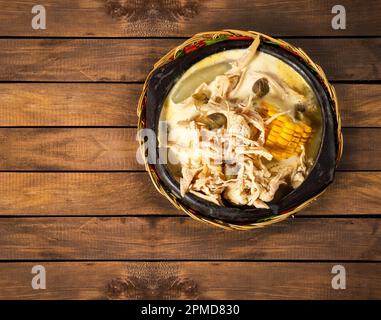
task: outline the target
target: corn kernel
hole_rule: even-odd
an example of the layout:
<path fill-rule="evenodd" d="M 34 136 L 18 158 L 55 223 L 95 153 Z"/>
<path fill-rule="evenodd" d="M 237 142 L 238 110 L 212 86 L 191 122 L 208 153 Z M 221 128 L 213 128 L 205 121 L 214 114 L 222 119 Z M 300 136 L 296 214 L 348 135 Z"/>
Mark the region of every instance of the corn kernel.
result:
<path fill-rule="evenodd" d="M 272 154 L 275 159 L 279 160 L 288 158 L 293 155 L 298 155 L 302 149 L 301 147 L 311 138 L 313 131 L 309 125 L 301 121 L 294 122 L 290 116 L 286 115 L 282 115 L 272 121 L 266 129 L 266 140 L 265 145 Z M 265 116 L 270 117 L 278 113 L 275 107 L 268 103 L 262 103 L 266 110 L 265 112 Z"/>

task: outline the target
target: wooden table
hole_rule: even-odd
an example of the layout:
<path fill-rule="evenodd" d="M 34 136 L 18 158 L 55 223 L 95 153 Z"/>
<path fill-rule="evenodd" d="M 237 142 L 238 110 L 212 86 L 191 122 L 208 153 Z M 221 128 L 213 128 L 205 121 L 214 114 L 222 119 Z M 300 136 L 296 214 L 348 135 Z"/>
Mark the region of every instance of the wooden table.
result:
<path fill-rule="evenodd" d="M 381 1 L 339 1 L 347 9 L 347 30 L 331 29 L 331 8 L 338 1 L 269 1 L 191 0 L 187 1 L 41 0 L 47 11 L 47 30 L 33 30 L 31 25 L 33 1 L 0 1 L 0 299 L 132 299 L 136 298 L 247 299 L 381 299 L 381 70 Z M 252 29 L 283 38 L 305 49 L 324 69 L 337 90 L 342 111 L 345 151 L 334 183 L 318 201 L 292 219 L 264 229 L 247 232 L 225 231 L 196 222 L 175 209 L 156 192 L 143 168 L 136 160 L 136 106 L 142 83 L 155 61 L 170 49 L 197 32 L 224 28 Z M 33 265 L 43 265 L 46 270 L 46 290 L 33 290 L 31 285 Z M 334 290 L 331 285 L 333 265 L 343 265 L 346 270 L 346 290 Z"/>

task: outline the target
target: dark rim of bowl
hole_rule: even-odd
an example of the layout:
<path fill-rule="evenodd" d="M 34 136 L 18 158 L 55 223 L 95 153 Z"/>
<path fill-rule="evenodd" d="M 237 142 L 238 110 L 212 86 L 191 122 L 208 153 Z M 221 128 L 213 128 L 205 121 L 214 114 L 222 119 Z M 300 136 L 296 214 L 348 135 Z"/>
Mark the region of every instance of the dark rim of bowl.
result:
<path fill-rule="evenodd" d="M 217 206 L 188 192 L 183 198 L 180 194 L 179 184 L 169 171 L 166 165 L 159 162 L 159 146 L 156 147 L 154 167 L 163 187 L 170 193 L 174 195 L 178 202 L 207 218 L 217 219 L 229 223 L 254 223 L 261 220 L 290 211 L 321 193 L 334 179 L 338 149 L 336 134 L 338 125 L 329 95 L 320 81 L 302 59 L 288 51 L 275 45 L 267 43 L 262 43 L 257 50 L 271 55 L 283 61 L 289 65 L 304 78 L 314 92 L 321 107 L 322 117 L 322 137 L 319 151 L 309 174 L 301 185 L 283 197 L 276 203 L 269 203 L 269 209 L 261 209 L 245 206 Z M 146 107 L 146 128 L 151 129 L 158 134 L 158 125 L 163 104 L 167 96 L 180 77 L 193 65 L 208 56 L 226 50 L 247 48 L 253 42 L 249 40 L 231 40 L 204 47 L 168 63 L 154 71 L 148 83 Z"/>

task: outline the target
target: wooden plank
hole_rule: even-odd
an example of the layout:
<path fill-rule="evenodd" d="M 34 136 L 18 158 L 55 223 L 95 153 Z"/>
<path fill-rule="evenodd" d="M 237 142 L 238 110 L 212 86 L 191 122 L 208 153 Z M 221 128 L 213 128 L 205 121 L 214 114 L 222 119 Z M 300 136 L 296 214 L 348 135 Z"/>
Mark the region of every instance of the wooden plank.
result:
<path fill-rule="evenodd" d="M 244 232 L 232 232 L 194 221 L 187 217 L 163 217 L 73 218 L 0 218 L 0 242 L 2 246 L 0 260 L 78 260 L 82 259 L 97 260 L 212 260 L 322 260 L 364 260 L 381 261 L 381 219 L 353 219 L 315 218 L 293 219 L 261 229 Z"/>
<path fill-rule="evenodd" d="M 381 200 L 378 199 L 378 193 L 381 187 L 381 172 L 337 172 L 333 183 L 320 198 L 309 207 L 302 211 L 302 214 L 320 214 L 324 215 L 337 214 L 352 214 L 356 215 L 369 214 L 381 214 Z"/>
<path fill-rule="evenodd" d="M 2 65 L 0 72 L 0 80 L 7 81 L 113 81 L 140 81 L 144 80 L 154 63 L 171 48 L 180 44 L 182 40 L 169 40 L 145 39 L 141 40 L 97 39 L 77 39 L 73 40 L 43 39 L 29 39 L 25 40 L 15 39 L 0 39 L 0 58 Z"/>
<path fill-rule="evenodd" d="M 115 173 L 0 173 L 0 216 L 9 215 L 60 215 L 64 216 L 69 215 L 160 215 L 164 214 L 179 215 L 184 215 L 175 209 L 168 201 L 157 192 L 146 173 L 119 172 Z M 381 172 L 338 172 L 333 184 L 318 200 L 298 214 L 298 216 L 309 215 L 363 215 L 370 214 L 377 215 L 381 214 Z"/>
<path fill-rule="evenodd" d="M 50 39 L 0 39 L 0 60 L 2 64 L 0 71 L 0 81 L 140 81 L 144 80 L 154 63 L 165 53 L 183 41 L 179 39 Z M 292 43 L 302 47 L 315 61 L 321 65 L 331 80 L 381 80 L 381 70 L 379 56 L 381 56 L 381 38 L 363 39 L 333 39 L 292 39 Z"/>
<path fill-rule="evenodd" d="M 136 157 L 138 146 L 136 139 L 136 129 L 130 128 L 0 128 L 0 170 L 127 170 L 142 170 L 143 166 L 139 164 Z M 349 170 L 381 170 L 381 164 L 378 160 L 381 156 L 381 130 L 377 128 L 347 128 L 343 130 L 345 143 L 343 158 L 339 166 L 340 169 Z"/>
<path fill-rule="evenodd" d="M 30 283 L 32 278 L 31 268 L 39 263 L 0 263 L 0 299 L 156 299 L 243 299 L 328 299 L 381 299 L 381 265 L 377 263 L 313 263 L 217 262 L 71 262 L 47 262 L 41 263 L 46 268 L 46 290 L 32 290 Z M 334 265 L 343 265 L 346 271 L 347 285 L 346 290 L 333 290 L 331 283 L 333 275 L 331 272 Z"/>
<path fill-rule="evenodd" d="M 374 161 L 373 156 L 377 159 L 381 159 L 381 147 L 380 140 L 381 136 L 379 134 L 378 129 L 368 128 L 347 128 L 343 130 L 344 142 L 344 150 L 342 159 L 339 165 L 339 168 L 345 170 L 380 170 L 380 161 Z"/>
<path fill-rule="evenodd" d="M 331 1 L 313 1 L 303 0 L 296 2 L 281 0 L 274 2 L 262 0 L 250 1 L 216 0 L 158 1 L 136 1 L 108 0 L 99 1 L 81 0 L 67 0 L 63 3 L 56 0 L 45 0 L 43 4 L 47 11 L 47 30 L 33 30 L 30 25 L 32 16 L 31 9 L 36 3 L 31 0 L 17 1 L 11 1 L 1 0 L 0 5 L 2 9 L 0 13 L 0 36 L 82 36 L 86 37 L 103 36 L 186 36 L 199 32 L 210 30 L 223 29 L 227 27 L 255 30 L 280 35 L 381 35 L 381 28 L 379 23 L 381 9 L 380 2 L 375 0 L 368 1 L 365 7 L 361 1 L 343 0 L 339 3 L 345 6 L 348 21 L 346 30 L 334 30 L 331 26 L 331 21 L 334 16 L 331 12 L 332 8 L 336 3 Z"/>
<path fill-rule="evenodd" d="M 42 84 L 36 83 L 0 83 L 0 126 L 136 126 L 137 122 L 136 110 L 142 84 L 106 84 L 102 83 L 94 84 L 83 83 L 79 84 L 63 83 L 46 83 Z M 381 85 L 343 84 L 335 84 L 339 99 L 343 125 L 351 127 L 381 127 L 381 120 L 379 116 L 381 112 L 381 105 L 378 100 L 381 95 Z"/>
<path fill-rule="evenodd" d="M 354 85 L 342 84 L 335 84 L 334 86 L 337 92 L 340 107 L 340 111 L 342 118 L 342 125 L 349 127 L 377 127 L 381 126 L 381 119 L 379 115 L 381 114 L 381 103 L 379 103 L 379 98 L 381 95 L 381 85 L 364 85 L 358 84 Z"/>
<path fill-rule="evenodd" d="M 55 129 L 49 128 L 3 129 L 0 129 L 0 139 L 1 143 L 0 148 L 0 168 L 7 170 L 107 170 L 116 170 L 143 169 L 137 162 L 136 155 L 139 146 L 135 139 L 136 133 L 136 129 L 104 129 L 88 129 L 84 128 L 74 129 Z"/>
<path fill-rule="evenodd" d="M 105 84 L 101 83 L 93 84 L 83 83 L 79 84 L 43 83 L 1 83 L 0 88 L 0 126 L 137 126 L 136 108 L 142 85 L 130 84 Z"/>
<path fill-rule="evenodd" d="M 87 215 L 92 214 L 107 215 L 164 214 L 176 214 L 177 212 L 164 197 L 160 196 L 149 179 L 148 174 L 142 172 L 138 173 L 0 173 L 0 215 L 81 215 Z"/>

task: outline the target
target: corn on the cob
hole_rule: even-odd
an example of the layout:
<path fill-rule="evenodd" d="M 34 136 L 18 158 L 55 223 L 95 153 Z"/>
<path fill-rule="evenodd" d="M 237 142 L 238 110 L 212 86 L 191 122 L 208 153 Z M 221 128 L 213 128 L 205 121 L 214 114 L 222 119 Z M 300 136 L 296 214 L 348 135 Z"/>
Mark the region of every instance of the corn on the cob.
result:
<path fill-rule="evenodd" d="M 286 159 L 293 155 L 299 155 L 302 149 L 301 147 L 307 143 L 312 136 L 313 130 L 309 125 L 302 121 L 295 121 L 288 115 L 281 115 L 273 120 L 266 128 L 266 137 L 265 146 L 272 154 L 275 159 L 279 160 Z M 275 107 L 268 103 L 263 103 L 265 115 L 271 117 L 278 113 Z"/>

